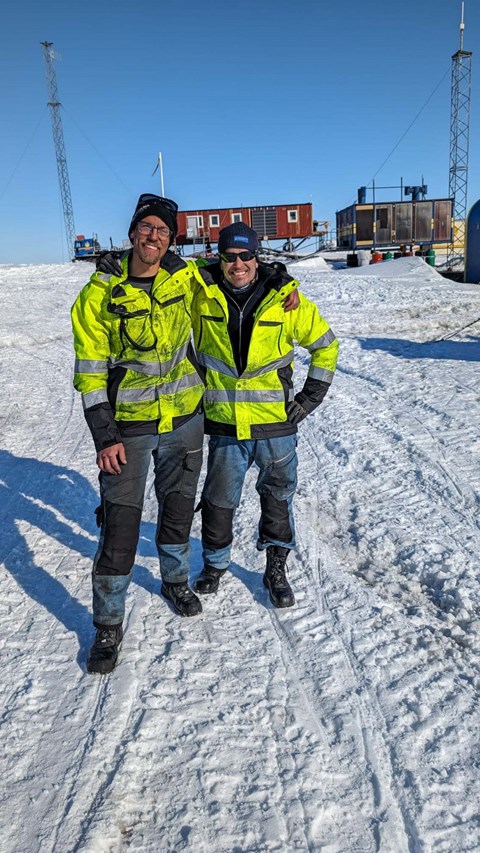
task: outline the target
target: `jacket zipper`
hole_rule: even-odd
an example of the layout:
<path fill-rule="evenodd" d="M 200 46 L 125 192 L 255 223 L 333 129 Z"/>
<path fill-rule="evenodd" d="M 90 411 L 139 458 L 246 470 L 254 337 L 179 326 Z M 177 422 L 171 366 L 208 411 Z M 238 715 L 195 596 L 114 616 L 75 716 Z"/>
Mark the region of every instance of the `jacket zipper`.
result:
<path fill-rule="evenodd" d="M 234 304 L 235 304 L 239 313 L 239 354 L 240 368 L 239 375 L 243 374 L 244 367 L 242 359 L 242 327 L 244 312 L 247 307 L 249 302 L 255 294 L 255 291 L 253 291 L 244 304 L 242 309 L 230 293 L 229 296 Z"/>

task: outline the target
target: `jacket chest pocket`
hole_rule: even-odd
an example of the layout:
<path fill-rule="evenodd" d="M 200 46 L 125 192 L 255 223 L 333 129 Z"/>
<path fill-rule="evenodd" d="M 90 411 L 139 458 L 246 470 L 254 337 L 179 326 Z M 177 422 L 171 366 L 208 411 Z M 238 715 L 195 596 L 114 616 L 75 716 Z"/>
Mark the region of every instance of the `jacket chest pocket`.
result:
<path fill-rule="evenodd" d="M 226 327 L 225 318 L 221 316 L 205 314 L 201 314 L 200 319 L 198 339 L 196 343 L 197 347 L 204 350 L 213 344 L 218 351 L 219 342 L 224 340 L 226 332 Z"/>
<path fill-rule="evenodd" d="M 154 297 L 153 320 L 153 326 L 158 338 L 160 348 L 166 353 L 173 353 L 188 340 L 191 330 L 191 319 L 185 304 L 185 295 L 181 294 L 161 299 Z"/>
<path fill-rule="evenodd" d="M 150 311 L 148 314 L 140 317 L 123 319 L 125 318 L 121 318 L 120 323 L 120 335 L 124 344 L 127 342 L 133 348 L 142 352 L 146 352 L 155 349 L 157 342 L 157 336 L 152 326 Z"/>
<path fill-rule="evenodd" d="M 259 320 L 255 326 L 254 339 L 254 345 L 256 349 L 269 354 L 282 354 L 283 321 L 271 320 Z"/>
<path fill-rule="evenodd" d="M 119 334 L 123 348 L 132 347 L 140 351 L 147 351 L 154 348 L 156 344 L 156 336 L 152 327 L 151 316 L 151 303 L 146 294 L 131 295 L 123 292 L 111 300 L 107 307 L 109 314 L 119 320 Z"/>
<path fill-rule="evenodd" d="M 185 294 L 180 294 L 172 297 L 161 300 L 155 297 L 154 298 L 155 303 L 162 312 L 171 307 L 176 305 L 178 310 L 179 303 L 184 302 L 185 298 Z"/>

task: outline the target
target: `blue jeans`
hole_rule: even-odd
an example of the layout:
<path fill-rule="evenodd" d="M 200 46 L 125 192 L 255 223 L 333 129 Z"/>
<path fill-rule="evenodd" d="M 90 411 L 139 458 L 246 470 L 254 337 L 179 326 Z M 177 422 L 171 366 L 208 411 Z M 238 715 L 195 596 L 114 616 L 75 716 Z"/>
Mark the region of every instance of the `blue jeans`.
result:
<path fill-rule="evenodd" d="M 201 468 L 204 430 L 203 415 L 198 414 L 174 431 L 168 433 L 127 437 L 123 439 L 127 461 L 118 476 L 101 472 L 99 478 L 102 503 L 102 525 L 99 543 L 93 566 L 93 616 L 95 625 L 119 625 L 124 619 L 126 593 L 130 582 L 138 543 L 147 476 L 153 457 L 154 467 L 154 484 L 158 506 L 156 540 L 162 580 L 171 583 L 188 581 L 190 552 L 189 536 L 194 510 L 196 491 Z"/>
<path fill-rule="evenodd" d="M 293 548 L 295 544 L 295 532 L 292 505 L 297 483 L 297 435 L 255 440 L 241 440 L 228 436 L 211 436 L 209 440 L 208 468 L 202 495 L 202 541 L 204 562 L 218 569 L 227 569 L 230 562 L 231 545 L 233 537 L 233 516 L 240 502 L 244 479 L 249 468 L 254 462 L 259 470 L 256 489 L 260 496 L 261 513 L 258 529 L 257 549 L 263 550 L 272 545 Z"/>

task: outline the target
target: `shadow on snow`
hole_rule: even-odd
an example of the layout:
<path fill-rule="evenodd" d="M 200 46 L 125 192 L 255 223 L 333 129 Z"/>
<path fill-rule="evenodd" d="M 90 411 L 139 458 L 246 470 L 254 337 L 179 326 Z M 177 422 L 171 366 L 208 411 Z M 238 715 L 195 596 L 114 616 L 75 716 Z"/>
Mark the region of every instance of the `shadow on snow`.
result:
<path fill-rule="evenodd" d="M 376 350 L 384 350 L 393 356 L 408 359 L 436 359 L 470 361 L 480 361 L 480 338 L 473 336 L 468 336 L 468 340 L 460 342 L 449 340 L 445 341 L 421 343 L 397 338 L 358 338 L 362 349 L 369 351 Z"/>
<path fill-rule="evenodd" d="M 83 664 L 92 633 L 92 616 L 89 608 L 66 589 L 73 572 L 77 574 L 91 596 L 90 573 L 99 535 L 93 511 L 99 502 L 98 493 L 86 478 L 71 469 L 33 458 L 17 457 L 5 450 L 0 450 L 0 521 L 2 529 L 0 560 L 26 594 L 52 614 L 68 631 L 77 633 L 80 646 L 78 661 Z M 155 537 L 155 524 L 143 522 L 137 554 L 144 556 L 156 556 Z M 153 594 L 159 594 L 160 582 L 145 566 L 135 565 L 133 582 Z M 56 540 L 68 553 L 50 550 L 50 559 L 42 557 L 44 535 Z M 40 531 L 40 536 L 30 533 L 27 538 L 21 531 L 22 521 Z"/>
<path fill-rule="evenodd" d="M 74 574 L 73 586 L 77 587 L 77 578 L 84 584 L 85 594 L 91 595 L 90 572 L 97 545 L 98 535 L 94 512 L 99 500 L 98 493 L 87 479 L 74 470 L 33 458 L 18 457 L 5 450 L 0 450 L 0 520 L 2 535 L 0 547 L 0 561 L 27 595 L 53 615 L 69 631 L 77 634 L 79 644 L 78 663 L 83 668 L 93 630 L 91 610 L 66 588 Z M 154 595 L 160 595 L 160 571 L 156 576 L 143 565 L 135 564 L 132 582 Z M 157 558 L 154 523 L 142 521 L 138 551 L 139 556 Z M 236 564 L 232 564 L 232 574 L 249 588 L 255 600 L 261 601 L 258 572 L 250 572 Z M 200 542 L 192 538 L 192 564 L 199 572 L 202 564 Z M 45 535 L 58 542 L 64 552 L 49 548 L 50 558 L 42 557 L 43 539 Z M 22 521 L 41 532 L 38 537 L 31 530 L 27 537 L 21 531 Z"/>

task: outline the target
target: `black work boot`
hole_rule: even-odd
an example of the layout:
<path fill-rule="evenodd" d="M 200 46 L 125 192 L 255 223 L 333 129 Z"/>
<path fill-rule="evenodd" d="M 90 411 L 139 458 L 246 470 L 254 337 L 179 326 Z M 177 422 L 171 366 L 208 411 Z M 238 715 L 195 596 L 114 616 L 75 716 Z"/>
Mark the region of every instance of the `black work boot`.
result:
<path fill-rule="evenodd" d="M 267 564 L 263 579 L 263 583 L 268 590 L 270 599 L 273 605 L 278 608 L 283 608 L 295 605 L 295 598 L 291 588 L 286 577 L 286 560 L 289 553 L 289 549 L 278 546 L 270 546 L 266 548 L 267 558 Z"/>
<path fill-rule="evenodd" d="M 88 655 L 87 662 L 87 668 L 88 672 L 93 673 L 106 674 L 112 672 L 115 667 L 117 661 L 119 648 L 123 638 L 123 632 L 122 625 L 116 626 L 102 626 L 97 629 L 96 636 Z"/>
<path fill-rule="evenodd" d="M 187 582 L 173 583 L 169 583 L 162 581 L 161 592 L 164 598 L 170 602 L 177 613 L 183 616 L 194 616 L 202 612 L 202 605 L 198 598 L 189 587 Z"/>
<path fill-rule="evenodd" d="M 207 564 L 206 563 L 200 574 L 195 581 L 194 588 L 196 592 L 203 594 L 209 594 L 217 592 L 219 585 L 220 579 L 225 573 L 227 569 L 217 569 Z"/>

